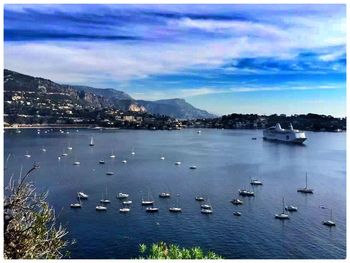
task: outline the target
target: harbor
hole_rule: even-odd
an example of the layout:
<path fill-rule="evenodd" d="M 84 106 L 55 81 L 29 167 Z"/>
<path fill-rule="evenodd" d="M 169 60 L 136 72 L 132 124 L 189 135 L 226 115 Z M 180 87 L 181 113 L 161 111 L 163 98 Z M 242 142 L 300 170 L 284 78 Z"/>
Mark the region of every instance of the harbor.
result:
<path fill-rule="evenodd" d="M 14 130 L 5 132 L 5 158 L 10 154 L 6 162 L 5 185 L 12 174 L 19 175 L 21 167 L 24 171 L 36 162 L 40 167 L 31 177 L 39 192 L 49 191 L 48 199 L 59 214 L 59 221 L 68 227 L 69 237 L 77 239 L 77 244 L 71 247 L 72 258 L 128 258 L 137 257 L 137 246 L 143 242 L 149 243 L 161 240 L 187 246 L 197 244 L 207 250 L 212 250 L 228 258 L 340 258 L 345 256 L 345 133 L 317 133 L 307 132 L 307 139 L 303 145 L 282 144 L 263 140 L 261 130 L 240 130 L 190 129 L 173 132 L 162 131 L 88 130 L 65 129 L 47 132 L 27 129 L 18 133 Z M 277 220 L 275 214 L 287 213 L 289 220 Z M 254 192 L 253 196 L 239 195 L 239 190 Z M 305 188 L 314 190 L 312 195 L 297 191 Z M 70 208 L 72 204 L 81 204 L 81 208 Z M 335 222 L 336 226 L 327 226 L 328 221 Z M 142 201 L 154 202 L 149 205 L 142 205 Z M 101 245 L 107 242 L 112 245 L 106 247 Z M 294 246 L 294 250 L 283 248 Z"/>

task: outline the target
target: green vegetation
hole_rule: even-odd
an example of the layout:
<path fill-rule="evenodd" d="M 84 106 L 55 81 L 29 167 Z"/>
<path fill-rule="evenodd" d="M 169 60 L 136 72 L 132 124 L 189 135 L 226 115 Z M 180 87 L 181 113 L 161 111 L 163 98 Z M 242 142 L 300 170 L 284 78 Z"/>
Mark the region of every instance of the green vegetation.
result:
<path fill-rule="evenodd" d="M 47 197 L 47 192 L 39 195 L 35 193 L 35 188 L 33 184 L 25 181 L 30 174 L 36 170 L 38 166 L 34 164 L 33 168 L 28 171 L 24 177 L 15 181 L 11 179 L 8 186 L 5 188 L 4 209 L 4 258 L 9 259 L 59 259 L 64 256 L 63 251 L 71 243 L 63 239 L 68 233 L 61 225 L 57 226 L 55 212 L 46 201 Z"/>
<path fill-rule="evenodd" d="M 159 242 L 148 247 L 144 244 L 140 244 L 140 253 L 142 254 L 141 259 L 222 259 L 222 257 L 210 251 L 206 253 L 199 247 L 186 248 L 182 248 L 176 245 L 172 244 L 168 245 L 164 242 Z"/>

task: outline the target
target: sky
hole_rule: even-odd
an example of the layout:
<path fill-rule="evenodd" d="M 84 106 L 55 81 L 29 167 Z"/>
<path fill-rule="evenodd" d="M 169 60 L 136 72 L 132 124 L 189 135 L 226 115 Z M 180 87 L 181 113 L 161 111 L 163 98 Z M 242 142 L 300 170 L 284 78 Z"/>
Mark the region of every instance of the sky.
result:
<path fill-rule="evenodd" d="M 234 113 L 279 114 L 294 114 L 315 113 L 346 117 L 346 6 L 342 4 L 334 5 L 241 5 L 72 5 L 47 5 L 39 4 L 22 5 L 6 4 L 4 8 L 4 64 L 5 68 L 34 76 L 46 78 L 59 83 L 85 85 L 100 88 L 112 88 L 126 92 L 136 99 L 155 100 L 173 98 L 183 98 L 194 106 L 218 115 Z"/>

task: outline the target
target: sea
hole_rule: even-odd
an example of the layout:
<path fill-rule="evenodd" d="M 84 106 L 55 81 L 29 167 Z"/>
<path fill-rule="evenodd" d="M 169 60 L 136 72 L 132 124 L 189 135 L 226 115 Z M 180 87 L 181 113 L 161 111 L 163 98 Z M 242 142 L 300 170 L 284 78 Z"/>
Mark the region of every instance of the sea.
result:
<path fill-rule="evenodd" d="M 185 247 L 199 246 L 206 251 L 212 251 L 227 259 L 344 259 L 346 255 L 346 133 L 306 132 L 307 139 L 303 145 L 293 145 L 262 140 L 262 130 L 199 129 L 185 129 L 172 131 L 65 129 L 23 129 L 18 133 L 14 130 L 4 130 L 4 162 L 5 166 L 4 185 L 8 183 L 11 177 L 15 179 L 30 169 L 35 161 L 40 167 L 27 179 L 35 183 L 37 193 L 48 191 L 48 202 L 55 209 L 58 220 L 69 232 L 66 238 L 77 242 L 68 247 L 70 259 L 128 259 L 140 257 L 139 246 L 143 244 L 149 245 L 160 241 Z M 289 212 L 289 219 L 282 221 L 275 218 L 275 214 L 281 213 L 283 209 L 283 198 L 286 205 L 298 206 L 298 212 Z M 129 213 L 120 213 L 119 209 L 124 206 L 116 197 L 118 193 L 127 193 L 132 202 Z M 200 202 L 195 200 L 195 196 L 202 196 L 212 206 L 213 214 L 201 214 Z M 153 199 L 159 213 L 147 213 L 141 203 L 141 199 Z M 88 195 L 88 200 L 81 200 L 82 209 L 71 209 L 69 204 L 77 202 L 77 194 L 80 190 Z M 102 198 L 109 198 L 111 203 L 107 205 L 107 211 L 102 212 L 95 209 Z M 296 189 L 305 187 L 307 173 L 308 187 L 314 189 L 314 194 L 299 194 Z M 254 191 L 255 197 L 238 197 L 239 188 Z M 336 227 L 329 227 L 322 224 L 323 220 L 330 220 L 331 214 Z M 238 207 L 229 202 L 234 198 L 240 198 L 245 203 Z M 182 213 L 170 213 L 169 207 L 182 207 Z M 259 179 L 264 184 L 260 186 L 250 185 L 251 179 Z M 171 198 L 158 198 L 161 192 L 171 192 Z M 234 216 L 235 211 L 241 212 L 241 216 Z M 95 145 L 89 146 L 92 137 Z M 98 164 L 101 159 L 106 164 Z M 194 165 L 198 169 L 189 169 Z M 107 175 L 111 170 L 115 174 Z M 110 158 L 113 153 L 117 158 Z M 72 164 L 80 161 L 80 165 Z"/>

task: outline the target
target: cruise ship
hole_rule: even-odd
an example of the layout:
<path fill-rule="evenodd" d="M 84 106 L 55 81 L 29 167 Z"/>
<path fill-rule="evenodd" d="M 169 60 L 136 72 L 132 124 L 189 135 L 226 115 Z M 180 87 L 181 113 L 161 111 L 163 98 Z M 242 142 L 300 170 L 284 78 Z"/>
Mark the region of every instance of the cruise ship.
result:
<path fill-rule="evenodd" d="M 268 128 L 263 131 L 263 138 L 267 140 L 271 140 L 285 142 L 292 143 L 301 144 L 307 139 L 304 132 L 302 131 L 297 130 L 293 129 L 293 128 L 292 124 L 289 125 L 289 129 L 282 129 L 280 124 L 278 122 L 275 126 Z"/>

